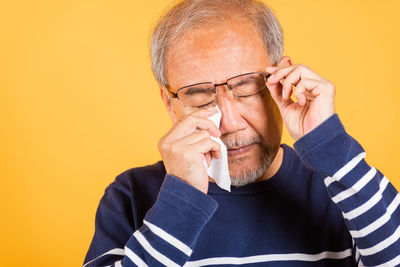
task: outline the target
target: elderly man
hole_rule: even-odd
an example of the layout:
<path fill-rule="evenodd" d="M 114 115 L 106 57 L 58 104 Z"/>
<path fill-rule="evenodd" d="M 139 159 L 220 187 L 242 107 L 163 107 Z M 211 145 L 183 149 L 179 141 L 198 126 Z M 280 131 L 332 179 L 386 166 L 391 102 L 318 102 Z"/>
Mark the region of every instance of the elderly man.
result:
<path fill-rule="evenodd" d="M 400 197 L 396 190 L 382 174 L 364 161 L 365 153 L 360 145 L 346 133 L 334 109 L 335 89 L 334 85 L 303 65 L 294 65 L 290 57 L 282 57 L 283 39 L 280 25 L 269 9 L 258 0 L 187 0 L 177 4 L 164 15 L 154 30 L 151 43 L 151 55 L 153 71 L 160 86 L 161 95 L 174 127 L 159 141 L 159 150 L 163 160 L 153 165 L 129 170 L 120 175 L 106 190 L 97 210 L 95 233 L 83 266 L 184 266 L 233 265 L 288 266 L 394 266 L 400 264 Z M 231 187 L 231 191 L 220 188 L 207 173 L 207 165 L 222 156 L 220 139 L 226 147 Z M 293 149 L 281 143 L 283 122 L 296 142 Z M 221 115 L 219 128 L 208 118 L 216 113 Z"/>

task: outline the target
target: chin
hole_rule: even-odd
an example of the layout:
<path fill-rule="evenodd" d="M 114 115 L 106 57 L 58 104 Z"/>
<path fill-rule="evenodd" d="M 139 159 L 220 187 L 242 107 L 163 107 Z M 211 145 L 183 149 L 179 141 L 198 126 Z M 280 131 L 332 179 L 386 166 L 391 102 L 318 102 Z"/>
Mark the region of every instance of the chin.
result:
<path fill-rule="evenodd" d="M 240 187 L 257 181 L 263 177 L 265 173 L 271 165 L 279 149 L 279 145 L 275 148 L 268 148 L 265 146 L 261 146 L 263 152 L 260 154 L 252 156 L 249 155 L 245 157 L 232 160 L 229 160 L 229 171 L 231 179 L 231 185 L 236 187 Z"/>
<path fill-rule="evenodd" d="M 232 186 L 241 187 L 239 186 L 244 186 L 248 184 L 253 183 L 260 179 L 264 174 L 266 172 L 270 165 L 263 164 L 263 165 L 258 166 L 254 167 L 248 167 L 246 168 L 242 166 L 234 170 L 230 171 L 231 183 Z"/>

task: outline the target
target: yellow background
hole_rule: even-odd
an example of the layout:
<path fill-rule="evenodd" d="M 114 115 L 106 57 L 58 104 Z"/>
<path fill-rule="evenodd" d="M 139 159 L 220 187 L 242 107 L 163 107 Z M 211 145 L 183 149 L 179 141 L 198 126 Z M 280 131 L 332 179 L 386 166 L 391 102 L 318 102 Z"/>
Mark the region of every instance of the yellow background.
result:
<path fill-rule="evenodd" d="M 94 216 L 99 200 L 108 184 L 121 172 L 129 168 L 152 163 L 160 159 L 156 144 L 158 140 L 171 126 L 159 96 L 157 85 L 152 76 L 148 54 L 148 41 L 151 29 L 160 13 L 170 2 L 166 0 L 139 1 L 135 0 L 42 0 L 34 1 L 0 0 L 0 113 L 1 117 L 0 146 L 0 238 L 0 266 L 81 266 L 94 231 Z M 400 75 L 399 0 L 365 1 L 360 0 L 320 1 L 269 0 L 269 4 L 276 13 L 284 29 L 286 41 L 285 55 L 290 55 L 296 63 L 304 63 L 334 83 L 337 88 L 337 110 L 347 129 L 366 149 L 368 162 L 381 170 L 396 187 L 400 189 L 400 172 L 398 163 L 400 111 L 398 103 L 400 96 L 399 79 Z M 292 145 L 292 141 L 285 131 L 284 142 Z"/>

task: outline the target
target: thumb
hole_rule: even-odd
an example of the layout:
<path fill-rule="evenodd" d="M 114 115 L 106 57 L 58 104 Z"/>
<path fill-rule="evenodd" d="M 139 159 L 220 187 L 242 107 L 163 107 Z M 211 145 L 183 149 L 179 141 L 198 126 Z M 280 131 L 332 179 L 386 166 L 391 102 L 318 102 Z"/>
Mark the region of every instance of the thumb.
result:
<path fill-rule="evenodd" d="M 206 161 L 208 167 L 210 167 L 212 159 L 212 156 L 210 152 L 208 152 L 204 154 Z"/>

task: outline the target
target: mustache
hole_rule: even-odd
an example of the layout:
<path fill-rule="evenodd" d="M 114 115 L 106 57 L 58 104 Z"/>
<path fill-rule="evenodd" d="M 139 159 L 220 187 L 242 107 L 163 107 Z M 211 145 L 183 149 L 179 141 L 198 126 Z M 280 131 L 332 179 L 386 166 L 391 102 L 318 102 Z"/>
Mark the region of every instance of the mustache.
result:
<path fill-rule="evenodd" d="M 247 136 L 243 135 L 236 135 L 238 136 L 232 135 L 228 135 L 226 136 L 222 136 L 221 139 L 223 143 L 224 143 L 228 150 L 233 149 L 244 146 L 249 145 L 256 143 L 258 143 L 262 145 L 265 143 L 260 135 Z"/>

